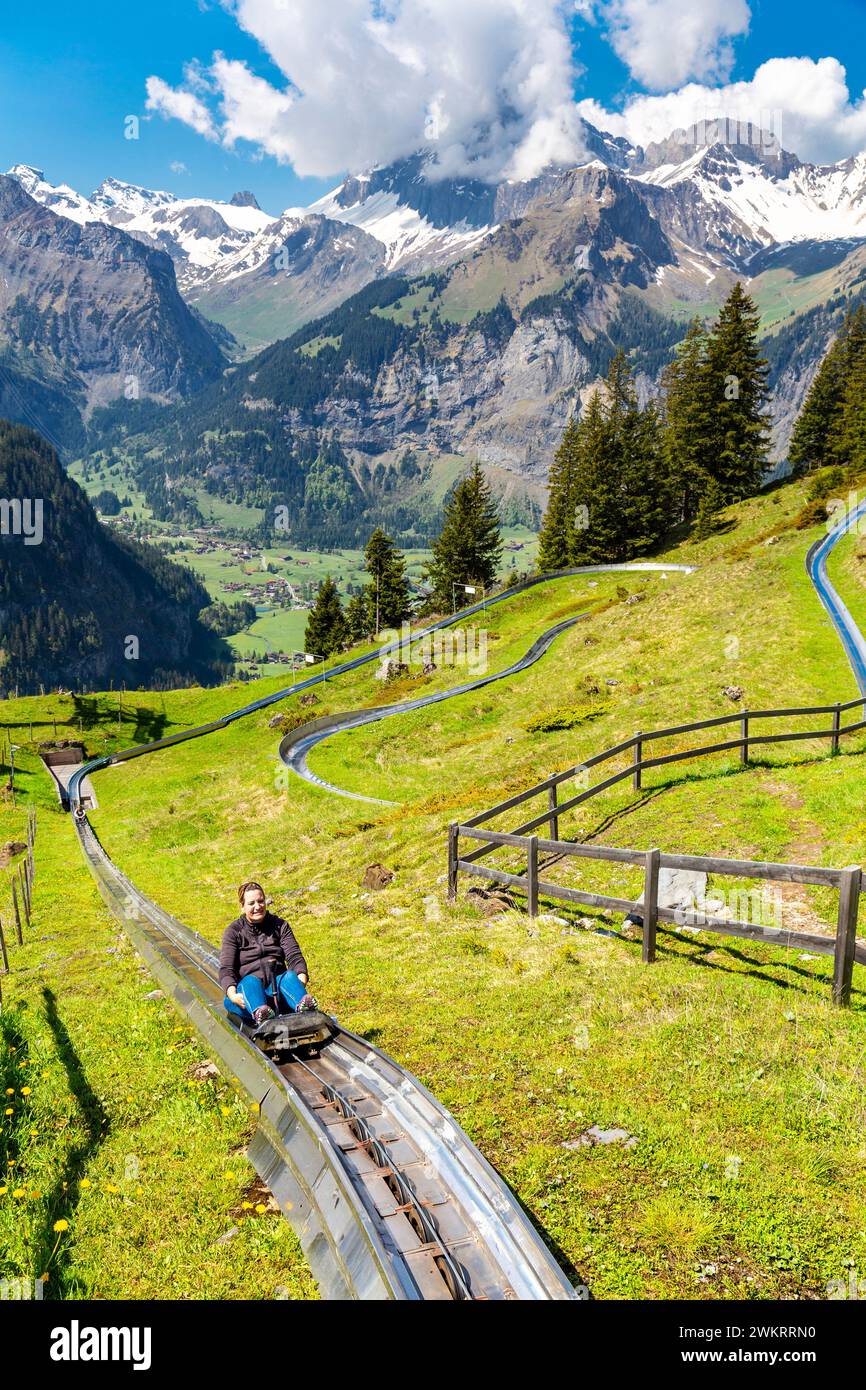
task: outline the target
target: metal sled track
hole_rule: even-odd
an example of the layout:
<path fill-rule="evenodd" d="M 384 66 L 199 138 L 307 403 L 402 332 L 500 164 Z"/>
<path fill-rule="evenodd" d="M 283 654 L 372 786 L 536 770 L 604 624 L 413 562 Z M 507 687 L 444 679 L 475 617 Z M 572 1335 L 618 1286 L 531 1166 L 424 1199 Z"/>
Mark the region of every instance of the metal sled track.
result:
<path fill-rule="evenodd" d="M 488 1299 L 575 1299 L 577 1295 L 512 1194 L 453 1119 L 417 1079 L 366 1041 L 338 1027 L 335 1038 L 309 1057 L 296 1055 L 278 1066 L 227 1018 L 217 980 L 217 955 L 211 944 L 148 899 L 111 861 L 86 820 L 77 826 L 83 850 L 105 901 L 176 1006 L 185 1013 L 227 1073 L 232 1074 L 258 1109 L 258 1126 L 248 1156 L 298 1235 L 323 1297 L 333 1299 L 463 1300 Z"/>

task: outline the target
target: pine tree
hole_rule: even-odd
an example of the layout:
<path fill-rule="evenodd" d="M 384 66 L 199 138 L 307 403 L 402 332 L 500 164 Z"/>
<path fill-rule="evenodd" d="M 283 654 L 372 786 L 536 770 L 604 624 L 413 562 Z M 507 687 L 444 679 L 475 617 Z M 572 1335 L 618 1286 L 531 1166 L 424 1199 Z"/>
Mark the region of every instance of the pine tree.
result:
<path fill-rule="evenodd" d="M 594 391 L 581 417 L 577 467 L 574 491 L 576 509 L 584 509 L 589 522 L 585 528 L 576 528 L 572 564 L 579 565 L 608 562 L 620 558 L 622 537 L 621 501 L 611 459 L 609 434 L 599 391 Z"/>
<path fill-rule="evenodd" d="M 328 574 L 319 588 L 315 604 L 308 617 L 305 634 L 305 650 L 319 657 L 326 657 L 341 649 L 349 635 L 345 618 L 337 587 Z"/>
<path fill-rule="evenodd" d="M 840 443 L 837 452 L 841 454 L 846 465 L 858 472 L 866 467 L 866 350 L 862 350 L 852 360 L 848 374 L 840 421 Z"/>
<path fill-rule="evenodd" d="M 374 631 L 374 621 L 371 621 L 367 590 L 364 589 L 353 595 L 346 606 L 345 613 L 346 624 L 349 637 L 353 642 L 358 642 L 372 636 Z"/>
<path fill-rule="evenodd" d="M 839 333 L 828 349 L 817 371 L 793 430 L 788 456 L 795 477 L 824 466 L 846 464 L 849 447 L 846 437 L 851 427 L 851 403 L 846 407 L 849 379 L 866 351 L 866 306 L 861 305 L 847 315 Z"/>
<path fill-rule="evenodd" d="M 459 482 L 446 506 L 442 531 L 433 545 L 433 558 L 427 569 L 427 576 L 433 586 L 426 605 L 429 611 L 450 611 L 463 603 L 465 584 L 478 588 L 489 588 L 496 580 L 502 549 L 497 505 L 477 459 L 471 469 Z"/>
<path fill-rule="evenodd" d="M 575 546 L 575 486 L 578 464 L 580 428 L 577 418 L 573 416 L 567 424 L 549 472 L 548 485 L 548 502 L 539 537 L 539 570 L 552 571 L 572 566 Z"/>
<path fill-rule="evenodd" d="M 702 494 L 698 510 L 693 533 L 694 539 L 699 540 L 708 538 L 715 530 L 717 526 L 717 515 L 726 503 L 721 486 L 716 479 L 710 477 Z"/>
<path fill-rule="evenodd" d="M 761 357 L 758 346 L 759 312 L 738 281 L 729 295 L 709 336 L 701 372 L 701 402 L 706 442 L 705 471 L 717 480 L 726 502 L 743 499 L 758 489 L 767 466 L 769 447 L 769 417 L 766 407 L 768 396 L 766 359 Z"/>
<path fill-rule="evenodd" d="M 696 515 L 701 496 L 707 485 L 707 446 L 702 400 L 702 375 L 707 346 L 707 332 L 701 320 L 695 317 L 691 322 L 674 360 L 663 374 L 662 383 L 665 395 L 664 447 L 671 490 L 671 501 L 674 522 L 690 522 Z"/>
<path fill-rule="evenodd" d="M 365 565 L 371 580 L 365 591 L 367 607 L 372 616 L 372 632 L 398 627 L 411 614 L 411 595 L 405 572 L 406 563 L 404 557 L 397 549 L 392 540 L 381 527 L 377 527 L 369 539 L 365 552 Z"/>

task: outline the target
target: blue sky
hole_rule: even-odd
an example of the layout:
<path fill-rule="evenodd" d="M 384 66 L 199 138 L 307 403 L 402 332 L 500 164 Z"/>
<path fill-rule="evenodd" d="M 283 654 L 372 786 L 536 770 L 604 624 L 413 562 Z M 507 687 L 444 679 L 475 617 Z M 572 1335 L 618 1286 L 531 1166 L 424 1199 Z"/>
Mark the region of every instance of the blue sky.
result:
<path fill-rule="evenodd" d="M 52 182 L 67 182 L 86 194 L 106 175 L 183 194 L 227 198 L 239 188 L 250 188 L 269 212 L 311 201 L 336 183 L 355 145 L 341 139 L 340 121 L 347 129 L 359 121 L 352 74 L 329 100 L 324 88 L 319 109 L 307 117 L 299 106 L 288 147 L 311 152 L 306 162 L 314 171 L 303 178 L 269 152 L 278 144 L 269 115 L 259 135 L 226 149 L 218 123 L 210 140 L 183 122 L 152 111 L 142 123 L 138 140 L 124 139 L 124 120 L 129 114 L 146 115 L 146 82 L 155 77 L 173 91 L 189 85 L 187 65 L 196 61 L 206 73 L 217 51 L 233 62 L 236 77 L 248 71 L 268 83 L 268 93 L 285 92 L 295 34 L 283 41 L 283 71 L 218 0 L 148 0 L 141 6 L 90 0 L 79 4 L 45 0 L 41 5 L 9 5 L 0 31 L 0 170 L 18 161 L 42 167 Z M 746 82 L 770 58 L 836 58 L 846 69 L 851 104 L 860 101 L 866 81 L 866 0 L 721 0 L 714 8 L 722 16 L 740 4 L 748 14 L 748 32 L 730 39 L 732 60 L 721 81 Z M 677 87 L 665 81 L 658 53 L 625 62 L 614 50 L 609 27 L 610 6 L 623 5 L 636 24 L 642 7 L 682 5 L 686 0 L 600 0 L 592 23 L 577 16 L 570 21 L 575 56 L 584 69 L 573 88 L 576 99 L 591 98 L 610 113 L 632 110 L 629 134 L 644 132 L 641 95 L 652 90 L 655 101 Z M 866 145 L 854 106 L 819 119 L 798 105 L 797 81 L 790 82 L 788 127 L 802 145 L 815 125 L 813 157 L 835 158 Z M 327 25 L 339 27 L 339 12 L 358 0 L 311 1 L 306 37 L 298 36 L 299 70 L 315 76 L 317 37 L 328 62 L 334 57 Z M 375 162 L 375 129 L 397 128 L 405 117 L 392 94 L 369 88 L 363 95 L 364 108 L 373 107 L 372 132 L 360 148 Z M 257 25 L 266 42 L 287 19 L 278 15 L 281 0 L 270 0 L 275 16 Z M 503 44 L 503 71 L 507 65 L 507 2 L 503 0 L 503 22 L 495 32 Z M 552 23 L 553 0 L 539 0 L 539 24 Z M 538 100 L 521 127 L 523 135 L 539 117 Z M 266 0 L 237 0 L 258 16 Z M 463 9 L 482 11 L 489 0 L 463 0 Z M 693 5 L 712 16 L 715 0 L 693 0 Z M 653 89 L 640 65 L 661 74 Z M 461 111 L 462 131 L 473 118 L 471 104 Z M 678 40 L 675 26 L 664 42 L 676 51 Z M 219 99 L 215 87 L 205 98 L 215 112 Z M 304 0 L 282 0 L 282 6 L 304 9 Z M 515 52 L 525 40 L 515 26 Z M 383 147 L 383 159 L 393 154 L 393 141 Z"/>

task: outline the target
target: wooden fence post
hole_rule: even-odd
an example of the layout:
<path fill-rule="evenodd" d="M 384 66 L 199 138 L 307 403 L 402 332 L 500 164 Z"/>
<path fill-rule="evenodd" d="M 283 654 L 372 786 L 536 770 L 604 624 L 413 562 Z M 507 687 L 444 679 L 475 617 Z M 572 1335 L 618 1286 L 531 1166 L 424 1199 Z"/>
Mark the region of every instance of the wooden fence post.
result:
<path fill-rule="evenodd" d="M 0 918 L 0 959 L 2 959 L 3 973 L 9 973 L 9 965 L 8 956 L 2 922 Z"/>
<path fill-rule="evenodd" d="M 549 820 L 550 839 L 558 841 L 558 826 L 559 820 L 556 810 L 558 804 L 557 791 L 557 787 L 555 783 L 548 787 L 548 808 L 551 813 Z"/>
<path fill-rule="evenodd" d="M 841 723 L 841 709 L 837 703 L 833 716 L 833 729 L 831 745 L 831 752 L 833 755 L 838 754 L 840 746 L 839 732 Z"/>
<path fill-rule="evenodd" d="M 741 764 L 747 765 L 749 761 L 748 745 L 749 723 L 749 717 L 748 712 L 743 712 L 741 719 L 741 729 L 742 743 L 740 751 Z"/>
<path fill-rule="evenodd" d="M 534 835 L 529 838 L 528 845 L 528 871 L 527 875 L 528 911 L 530 919 L 534 920 L 538 914 L 538 838 Z"/>
<path fill-rule="evenodd" d="M 843 870 L 840 885 L 832 995 L 834 1004 L 845 1007 L 849 1004 L 851 987 L 861 882 L 861 870 L 858 865 Z"/>
<path fill-rule="evenodd" d="M 20 887 L 21 885 L 22 905 L 24 910 L 25 922 L 28 931 L 31 924 L 29 903 L 24 883 L 24 876 L 20 865 L 18 871 Z"/>
<path fill-rule="evenodd" d="M 646 852 L 643 910 L 643 930 L 642 959 L 644 963 L 653 963 L 656 958 L 656 945 L 659 871 L 661 852 L 657 847 Z"/>
<path fill-rule="evenodd" d="M 23 938 L 21 926 L 20 912 L 18 903 L 16 885 L 14 876 L 11 881 L 13 905 L 15 920 L 17 941 L 19 946 L 23 944 Z"/>
<path fill-rule="evenodd" d="M 453 901 L 457 898 L 458 852 L 458 824 L 453 822 L 449 824 L 448 841 L 448 900 Z"/>
<path fill-rule="evenodd" d="M 641 732 L 638 730 L 635 736 L 637 741 L 634 745 L 633 758 L 633 790 L 637 791 L 641 789 L 641 773 L 642 747 Z"/>

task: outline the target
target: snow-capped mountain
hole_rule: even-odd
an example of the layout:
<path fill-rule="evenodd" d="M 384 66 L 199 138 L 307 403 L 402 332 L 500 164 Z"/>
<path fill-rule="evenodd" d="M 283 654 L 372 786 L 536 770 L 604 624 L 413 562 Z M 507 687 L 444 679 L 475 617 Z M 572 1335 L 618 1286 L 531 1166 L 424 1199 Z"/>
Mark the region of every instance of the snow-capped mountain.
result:
<path fill-rule="evenodd" d="M 43 172 L 19 163 L 8 172 L 36 201 L 81 225 L 99 223 L 119 227 L 147 245 L 166 251 L 175 262 L 178 282 L 185 293 L 203 281 L 217 266 L 243 249 L 276 220 L 261 210 L 249 194 L 239 194 L 229 203 L 203 199 L 181 199 L 166 191 L 148 190 L 109 177 L 87 199 L 65 185 L 54 186 L 46 180 Z"/>
<path fill-rule="evenodd" d="M 835 166 L 812 166 L 791 158 L 781 163 L 763 160 L 752 148 L 716 144 L 694 150 L 678 161 L 664 162 L 637 177 L 645 183 L 672 190 L 686 185 L 698 194 L 710 218 L 720 212 L 737 218 L 761 245 L 780 244 L 803 240 L 826 240 L 866 236 L 866 151 Z"/>

